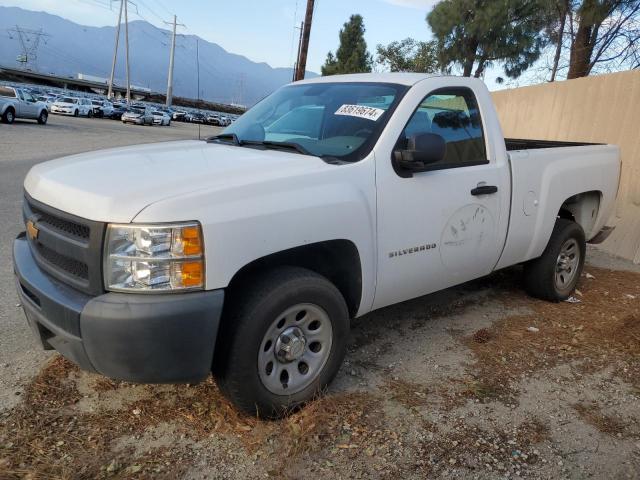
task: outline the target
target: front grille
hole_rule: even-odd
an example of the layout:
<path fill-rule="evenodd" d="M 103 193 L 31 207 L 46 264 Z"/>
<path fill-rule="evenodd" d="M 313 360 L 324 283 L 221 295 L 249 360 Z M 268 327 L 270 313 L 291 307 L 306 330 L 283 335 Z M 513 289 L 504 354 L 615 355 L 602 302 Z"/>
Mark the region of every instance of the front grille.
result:
<path fill-rule="evenodd" d="M 36 261 L 42 270 L 59 280 L 87 294 L 96 295 L 103 293 L 102 274 L 102 246 L 105 227 L 104 223 L 85 219 L 61 211 L 37 201 L 26 194 L 23 209 L 24 222 L 32 221 L 38 231 L 36 238 L 28 237 L 31 250 Z"/>
<path fill-rule="evenodd" d="M 72 259 L 51 249 L 44 245 L 40 244 L 38 247 L 38 252 L 42 257 L 45 260 L 55 267 L 63 270 L 73 276 L 88 280 L 88 266 L 83 262 Z"/>
<path fill-rule="evenodd" d="M 84 240 L 88 241 L 90 236 L 90 228 L 85 225 L 83 225 L 54 216 L 32 205 L 30 210 L 37 216 L 37 221 L 47 225 L 53 229 L 61 233 L 67 234 L 80 240 Z"/>

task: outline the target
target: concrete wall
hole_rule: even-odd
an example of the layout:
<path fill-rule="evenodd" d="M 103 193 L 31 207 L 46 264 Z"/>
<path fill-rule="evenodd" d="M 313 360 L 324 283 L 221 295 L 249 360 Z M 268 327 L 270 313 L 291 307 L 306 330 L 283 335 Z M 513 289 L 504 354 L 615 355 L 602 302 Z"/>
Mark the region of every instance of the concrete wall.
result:
<path fill-rule="evenodd" d="M 620 145 L 623 165 L 616 209 L 609 222 L 617 228 L 601 248 L 605 250 L 640 264 L 640 71 L 631 71 L 494 92 L 493 96 L 504 132 L 505 137 L 553 140 L 580 141 Z"/>

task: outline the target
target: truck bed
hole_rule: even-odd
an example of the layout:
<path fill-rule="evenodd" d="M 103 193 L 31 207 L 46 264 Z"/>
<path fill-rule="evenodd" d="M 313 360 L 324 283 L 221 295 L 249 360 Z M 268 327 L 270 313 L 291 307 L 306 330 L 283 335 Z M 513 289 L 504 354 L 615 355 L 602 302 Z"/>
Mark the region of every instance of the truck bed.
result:
<path fill-rule="evenodd" d="M 556 141 L 529 139 L 519 139 L 505 138 L 505 142 L 507 151 L 525 150 L 538 149 L 553 148 L 570 147 L 585 146 L 602 145 L 596 143 L 576 142 Z"/>

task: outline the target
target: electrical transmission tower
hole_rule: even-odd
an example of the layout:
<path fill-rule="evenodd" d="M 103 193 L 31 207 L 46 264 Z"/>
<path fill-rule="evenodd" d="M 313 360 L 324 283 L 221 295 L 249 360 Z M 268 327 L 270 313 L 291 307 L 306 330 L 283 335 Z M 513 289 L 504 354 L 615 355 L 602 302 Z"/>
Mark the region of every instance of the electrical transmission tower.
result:
<path fill-rule="evenodd" d="M 10 38 L 14 38 L 12 34 L 18 37 L 22 50 L 22 54 L 18 56 L 16 60 L 26 69 L 37 70 L 37 54 L 41 39 L 46 43 L 46 37 L 50 37 L 51 35 L 44 33 L 43 29 L 33 30 L 16 25 L 15 28 L 7 30 L 9 34 Z"/>

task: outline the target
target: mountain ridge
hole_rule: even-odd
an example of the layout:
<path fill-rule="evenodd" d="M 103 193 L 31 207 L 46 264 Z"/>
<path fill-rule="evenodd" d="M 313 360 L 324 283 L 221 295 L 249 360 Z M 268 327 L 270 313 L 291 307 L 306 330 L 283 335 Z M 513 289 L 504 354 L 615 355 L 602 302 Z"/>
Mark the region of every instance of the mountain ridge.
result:
<path fill-rule="evenodd" d="M 223 103 L 251 105 L 281 86 L 291 81 L 293 73 L 291 68 L 271 67 L 267 62 L 255 62 L 244 56 L 230 52 L 214 42 L 210 42 L 195 35 L 181 35 L 177 42 L 174 66 L 174 95 L 190 98 L 198 98 Z M 16 57 L 23 53 L 17 34 L 8 32 L 18 26 L 35 30 L 42 28 L 48 36 L 41 39 L 37 57 L 37 71 L 64 76 L 75 75 L 79 73 L 105 78 L 109 77 L 114 46 L 115 26 L 92 27 L 81 25 L 53 14 L 23 9 L 19 7 L 0 7 L 0 64 L 7 66 L 17 66 Z M 129 21 L 129 32 L 131 79 L 132 84 L 160 92 L 165 92 L 169 59 L 170 32 L 142 20 Z M 117 84 L 124 84 L 125 73 L 124 48 L 124 28 L 121 28 L 119 49 L 115 75 Z M 198 51 L 200 67 L 200 91 L 198 96 L 197 77 L 196 47 Z M 312 72 L 308 72 L 308 76 L 317 76 Z"/>

